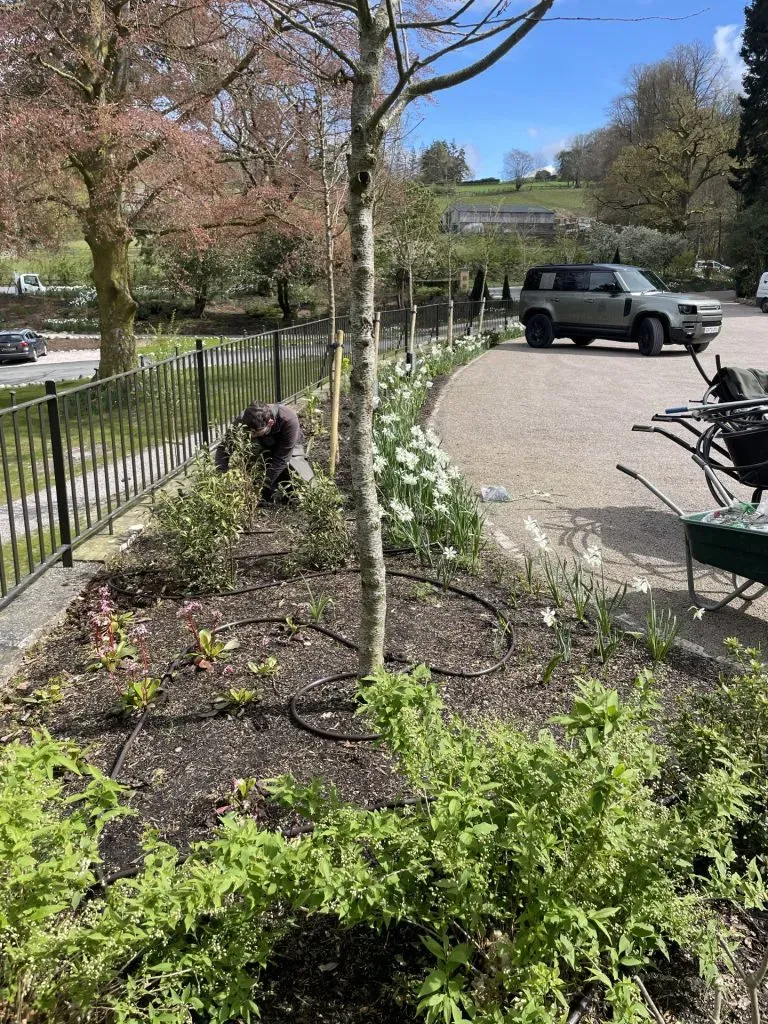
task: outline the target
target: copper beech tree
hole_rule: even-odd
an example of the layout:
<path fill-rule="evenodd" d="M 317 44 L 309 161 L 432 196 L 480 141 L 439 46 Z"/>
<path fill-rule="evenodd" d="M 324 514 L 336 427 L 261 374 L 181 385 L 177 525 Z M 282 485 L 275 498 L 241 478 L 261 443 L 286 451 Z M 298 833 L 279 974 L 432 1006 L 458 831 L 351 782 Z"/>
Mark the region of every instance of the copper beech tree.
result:
<path fill-rule="evenodd" d="M 552 7 L 555 0 L 541 0 L 513 14 L 509 0 L 462 0 L 445 4 L 437 0 L 331 0 L 256 0 L 251 9 L 256 23 L 279 34 L 279 43 L 287 63 L 301 67 L 304 54 L 321 46 L 332 69 L 332 79 L 349 90 L 348 207 L 351 253 L 352 427 L 350 449 L 362 586 L 358 668 L 361 676 L 369 675 L 383 663 L 386 611 L 386 581 L 379 506 L 374 475 L 371 431 L 376 360 L 373 345 L 374 307 L 374 240 L 373 207 L 376 173 L 380 165 L 384 135 L 411 102 L 469 80 L 491 67 L 533 30 Z M 462 62 L 463 50 L 480 47 L 475 53 Z M 452 70 L 441 71 L 447 62 Z"/>
<path fill-rule="evenodd" d="M 171 193 L 188 196 L 201 186 L 208 190 L 220 175 L 217 141 L 209 130 L 213 100 L 234 83 L 256 60 L 270 60 L 261 38 L 253 35 L 253 24 L 244 25 L 240 0 L 34 0 L 20 0 L 0 8 L 0 48 L 4 54 L 0 80 L 0 163 L 13 160 L 12 171 L 0 173 L 0 188 L 4 183 L 0 232 L 9 237 L 13 227 L 28 240 L 31 226 L 46 208 L 62 207 L 79 226 L 91 252 L 101 328 L 101 376 L 106 376 L 132 368 L 136 360 L 133 326 L 136 305 L 130 289 L 128 251 L 138 225 L 150 222 L 156 205 Z"/>

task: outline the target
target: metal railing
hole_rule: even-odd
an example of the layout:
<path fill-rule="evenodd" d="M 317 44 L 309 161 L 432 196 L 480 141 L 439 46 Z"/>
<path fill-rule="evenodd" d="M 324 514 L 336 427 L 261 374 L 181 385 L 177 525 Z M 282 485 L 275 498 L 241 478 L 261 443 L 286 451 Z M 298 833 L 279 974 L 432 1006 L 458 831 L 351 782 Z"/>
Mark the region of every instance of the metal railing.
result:
<path fill-rule="evenodd" d="M 233 418 L 252 402 L 290 402 L 327 379 L 330 365 L 330 320 L 320 320 L 206 347 L 198 339 L 196 349 L 107 379 L 73 387 L 46 382 L 43 396 L 0 409 L 0 609 L 55 563 L 71 567 L 75 548 L 101 530 L 112 531 L 115 518 L 187 466 L 203 445 L 213 444 Z M 413 314 L 409 309 L 384 310 L 380 317 L 380 353 L 405 349 Z M 417 307 L 413 345 L 416 350 L 446 333 L 449 305 L 445 303 Z M 483 310 L 484 330 L 504 330 L 516 317 L 516 302 L 489 302 Z M 454 336 L 477 329 L 481 303 L 455 302 Z M 349 317 L 337 317 L 336 329 L 349 330 Z"/>

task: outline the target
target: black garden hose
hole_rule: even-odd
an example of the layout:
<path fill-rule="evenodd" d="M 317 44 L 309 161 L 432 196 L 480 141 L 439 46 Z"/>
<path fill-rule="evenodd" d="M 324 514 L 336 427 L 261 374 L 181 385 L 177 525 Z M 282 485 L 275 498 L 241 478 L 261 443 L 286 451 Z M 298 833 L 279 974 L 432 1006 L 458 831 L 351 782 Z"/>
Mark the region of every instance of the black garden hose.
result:
<path fill-rule="evenodd" d="M 483 606 L 500 622 L 508 639 L 508 645 L 504 656 L 486 668 L 475 670 L 452 669 L 437 665 L 425 666 L 434 674 L 455 678 L 473 679 L 492 674 L 502 668 L 512 655 L 514 648 L 514 637 L 510 621 L 492 602 L 471 591 L 436 579 L 405 571 L 389 570 L 387 575 L 440 587 Z M 315 726 L 300 714 L 298 705 L 301 698 L 310 691 L 332 682 L 345 681 L 356 677 L 356 673 L 342 673 L 310 681 L 298 689 L 289 699 L 290 716 L 298 726 L 321 738 L 345 742 L 364 742 L 379 739 L 379 733 L 344 733 Z M 214 634 L 226 632 L 240 626 L 262 624 L 283 624 L 285 617 L 263 616 L 230 621 L 216 628 Z M 127 751 L 137 738 L 149 716 L 147 707 L 117 756 L 111 777 L 115 777 L 124 762 Z M 302 621 L 296 625 L 314 630 L 351 650 L 357 650 L 357 645 L 346 637 L 318 623 Z M 294 581 L 278 580 L 253 584 L 236 590 L 210 595 L 214 597 L 228 597 L 282 586 Z M 359 568 L 318 570 L 304 577 L 309 579 L 328 576 L 358 574 Z M 192 652 L 188 650 L 176 657 L 163 674 L 162 680 L 170 679 L 182 660 Z M 385 660 L 402 664 L 411 664 L 412 660 L 393 652 L 388 652 Z M 114 587 L 113 577 L 107 582 L 119 592 L 126 593 L 126 587 Z M 190 595 L 165 595 L 170 599 L 185 599 Z"/>

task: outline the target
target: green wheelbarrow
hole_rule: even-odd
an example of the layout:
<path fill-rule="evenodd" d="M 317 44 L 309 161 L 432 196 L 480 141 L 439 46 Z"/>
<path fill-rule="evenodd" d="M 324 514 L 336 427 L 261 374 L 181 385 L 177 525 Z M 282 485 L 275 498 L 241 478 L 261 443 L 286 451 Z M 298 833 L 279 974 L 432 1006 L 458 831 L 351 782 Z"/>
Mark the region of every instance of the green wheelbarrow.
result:
<path fill-rule="evenodd" d="M 757 505 L 740 501 L 737 506 L 687 514 L 662 492 L 637 472 L 620 464 L 615 468 L 642 484 L 676 514 L 683 526 L 688 590 L 691 602 L 698 607 L 715 612 L 738 599 L 750 603 L 768 592 L 768 519 L 757 518 Z M 693 561 L 723 570 L 732 576 L 734 589 L 718 602 L 708 602 L 696 595 Z M 713 487 L 720 483 L 715 476 Z"/>

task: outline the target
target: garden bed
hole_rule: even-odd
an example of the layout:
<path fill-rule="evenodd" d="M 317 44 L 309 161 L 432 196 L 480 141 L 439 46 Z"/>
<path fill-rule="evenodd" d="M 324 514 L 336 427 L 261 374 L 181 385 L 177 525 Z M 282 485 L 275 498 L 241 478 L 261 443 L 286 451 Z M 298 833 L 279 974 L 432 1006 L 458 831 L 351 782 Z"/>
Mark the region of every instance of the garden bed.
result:
<path fill-rule="evenodd" d="M 3 703 L 3 742 L 29 738 L 31 729 L 45 727 L 55 739 L 74 742 L 94 765 L 126 786 L 135 816 L 111 819 L 99 839 L 104 873 L 139 870 L 143 834 L 148 828 L 185 855 L 196 842 L 215 840 L 231 814 L 267 830 L 295 837 L 311 829 L 310 816 L 272 800 L 263 782 L 286 774 L 307 785 L 317 778 L 355 807 L 372 808 L 422 798 L 389 746 L 347 738 L 337 742 L 299 726 L 290 699 L 312 681 L 354 673 L 360 586 L 353 559 L 322 569 L 300 564 L 299 551 L 308 528 L 305 509 L 283 506 L 263 509 L 235 546 L 234 592 L 173 596 L 180 586 L 159 568 L 165 551 L 152 534 L 140 540 L 123 566 L 95 581 L 74 605 L 65 623 L 31 654 Z M 428 532 L 419 556 L 406 552 L 389 556 L 387 653 L 390 670 L 430 664 L 443 702 L 442 719 L 452 716 L 482 732 L 510 722 L 533 742 L 539 731 L 570 710 L 580 680 L 594 678 L 631 704 L 650 661 L 646 636 L 601 632 L 599 601 L 594 596 L 587 615 L 568 596 L 566 581 L 579 567 L 552 567 L 539 527 L 531 526 L 532 539 L 544 550 L 541 560 L 514 563 L 487 549 L 475 560 L 455 556 L 456 523 L 438 542 Z M 412 994 L 429 967 L 420 929 L 400 923 L 381 933 L 364 926 L 338 928 L 332 915 L 309 916 L 276 943 L 258 998 L 263 1020 L 329 1021 L 338 1024 L 401 1024 L 417 1020 Z M 387 523 L 391 543 L 400 547 L 411 526 L 407 512 L 431 501 L 464 504 L 460 529 L 472 531 L 470 496 L 437 456 L 435 443 L 418 430 L 408 463 L 384 419 L 377 457 L 391 444 L 391 462 L 379 469 L 383 505 L 402 512 Z M 712 663 L 674 647 L 654 667 L 658 737 L 695 694 L 712 690 L 719 675 Z M 294 710 L 316 730 L 353 736 L 371 729 L 350 679 L 335 680 L 302 694 Z M 710 1022 L 711 993 L 705 993 L 689 955 L 673 949 L 671 967 L 653 976 L 652 989 L 671 1022 Z M 104 623 L 120 621 L 133 655 L 93 667 L 101 652 L 114 650 L 114 637 L 105 645 Z M 122 695 L 137 680 L 136 665 L 142 678 L 159 681 L 161 688 L 139 706 L 126 708 Z M 401 480 L 421 472 L 416 455 L 428 470 L 420 496 L 407 505 Z M 350 472 L 344 457 L 348 422 L 346 405 L 342 414 L 342 461 L 337 480 L 348 489 Z M 321 432 L 312 439 L 311 455 L 321 465 L 327 457 L 327 437 Z M 581 580 L 599 595 L 600 571 L 593 552 L 593 574 Z M 237 641 L 230 649 L 207 654 L 214 641 Z M 249 691 L 249 698 L 224 704 L 224 696 Z M 204 626 L 216 631 L 203 645 L 199 632 Z M 596 1002 L 593 1021 L 607 1020 Z M 569 727 L 561 721 L 553 726 L 558 737 Z M 441 381 L 436 379 L 428 397 L 433 402 Z M 730 1000 L 741 1014 L 743 997 Z"/>

